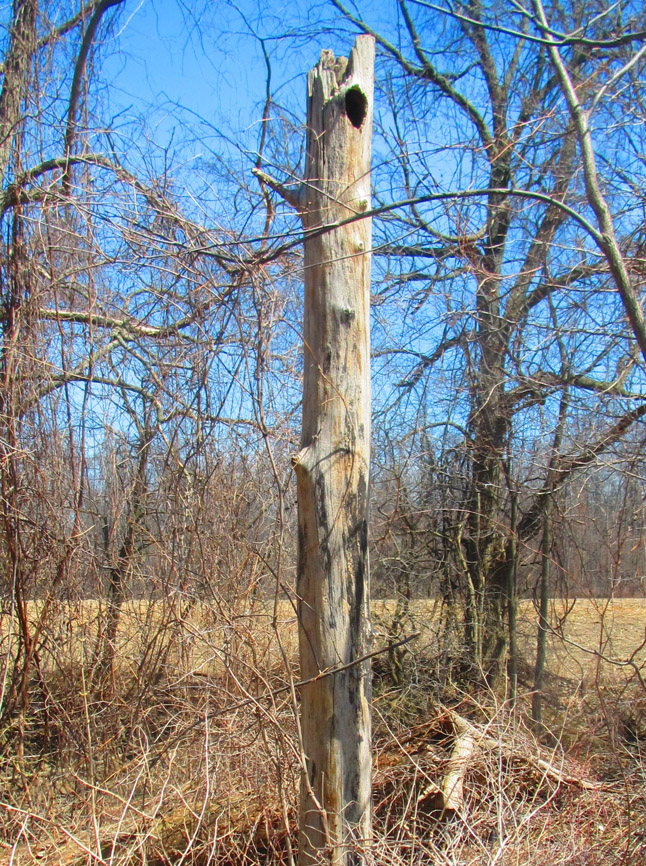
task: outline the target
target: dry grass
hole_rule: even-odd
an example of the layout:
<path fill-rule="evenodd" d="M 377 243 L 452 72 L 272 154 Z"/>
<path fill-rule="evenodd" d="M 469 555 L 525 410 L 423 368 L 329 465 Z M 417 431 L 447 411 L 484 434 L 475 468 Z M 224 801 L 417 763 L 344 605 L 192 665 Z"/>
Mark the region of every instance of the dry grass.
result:
<path fill-rule="evenodd" d="M 646 661 L 646 599 L 576 599 L 569 602 L 558 600 L 552 601 L 550 619 L 553 630 L 548 639 L 548 650 L 550 670 L 553 675 L 586 681 L 597 680 L 600 668 L 602 676 L 607 674 L 614 678 L 625 660 L 633 657 L 636 663 L 643 666 Z M 537 618 L 533 605 L 526 603 L 520 605 L 519 618 L 519 629 L 524 653 L 530 658 L 535 647 Z"/>
<path fill-rule="evenodd" d="M 9 759 L 0 774 L 0 861 L 15 864 L 197 864 L 288 863 L 294 834 L 299 760 L 294 704 L 286 685 L 295 673 L 296 623 L 292 607 L 262 602 L 211 606 L 181 600 L 130 604 L 122 608 L 115 667 L 109 678 L 92 682 L 94 655 L 103 612 L 97 604 L 62 605 L 48 614 L 40 676 L 29 713 L 12 721 L 2 734 Z M 453 690 L 451 703 L 483 733 L 465 780 L 466 800 L 459 815 L 441 814 L 432 796 L 433 784 L 443 776 L 451 748 L 437 694 L 430 686 L 437 647 L 438 610 L 430 601 L 413 603 L 402 628 L 421 631 L 420 639 L 406 648 L 407 678 L 395 687 L 383 679 L 375 701 L 375 860 L 389 864 L 439 863 L 448 866 L 524 866 L 620 864 L 642 866 L 646 861 L 646 777 L 643 756 L 646 697 L 634 671 L 643 667 L 646 602 L 578 600 L 562 625 L 563 604 L 553 603 L 547 716 L 552 736 L 539 738 L 525 723 L 529 682 L 522 682 L 519 710 L 512 714 L 500 696 L 481 696 L 478 702 Z M 534 608 L 525 602 L 520 615 L 523 652 L 531 660 L 535 641 Z M 376 644 L 385 643 L 391 603 L 375 602 Z M 6 617 L 0 630 L 0 646 L 7 655 L 12 635 Z M 35 603 L 29 612 L 35 621 L 43 609 Z"/>
<path fill-rule="evenodd" d="M 276 636 L 289 656 L 295 656 L 297 644 L 296 616 L 290 602 L 279 602 L 274 622 L 274 603 L 260 600 L 244 609 L 215 607 L 201 602 L 169 606 L 168 602 L 129 601 L 122 606 L 116 653 L 120 665 L 130 666 L 144 655 L 154 629 L 160 629 L 174 641 L 170 661 L 187 672 L 218 673 L 233 644 L 250 643 L 278 665 L 282 663 L 283 655 Z M 630 676 L 632 668 L 624 662 L 630 658 L 641 667 L 646 663 L 646 599 L 556 599 L 551 602 L 550 624 L 553 630 L 548 637 L 549 668 L 552 675 L 582 682 L 597 680 L 600 671 L 614 676 L 623 667 Z M 66 658 L 77 661 L 87 657 L 94 644 L 104 610 L 98 602 L 84 601 L 73 604 L 60 604 L 48 628 L 53 646 L 64 649 Z M 419 631 L 418 651 L 428 652 L 436 642 L 440 611 L 435 601 L 411 601 L 406 623 L 410 632 Z M 518 626 L 521 654 L 527 658 L 534 656 L 536 642 L 537 614 L 533 603 L 524 600 L 519 606 Z M 387 624 L 392 616 L 395 602 L 378 600 L 372 604 L 377 642 L 387 642 Z M 9 619 L 0 617 L 0 643 L 6 644 Z M 35 623 L 42 605 L 35 601 L 29 606 L 30 618 Z M 52 664 L 51 654 L 44 663 Z"/>

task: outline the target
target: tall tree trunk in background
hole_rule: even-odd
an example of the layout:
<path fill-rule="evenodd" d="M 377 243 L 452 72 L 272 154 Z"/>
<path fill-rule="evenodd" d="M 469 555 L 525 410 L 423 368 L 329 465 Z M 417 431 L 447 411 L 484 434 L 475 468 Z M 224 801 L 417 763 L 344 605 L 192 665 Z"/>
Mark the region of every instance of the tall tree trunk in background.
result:
<path fill-rule="evenodd" d="M 107 607 L 103 632 L 98 636 L 94 677 L 100 693 L 104 698 L 112 692 L 114 685 L 114 668 L 117 655 L 117 635 L 121 618 L 122 606 L 125 600 L 128 580 L 132 575 L 135 565 L 138 545 L 146 517 L 146 500 L 148 492 L 147 471 L 151 445 L 154 435 L 147 418 L 141 426 L 137 450 L 136 469 L 127 500 L 126 525 L 123 537 L 116 560 L 110 561 L 108 570 Z M 110 559 L 110 539 L 111 531 L 107 517 L 103 527 L 105 555 Z"/>
<path fill-rule="evenodd" d="M 298 598 L 301 677 L 308 680 L 336 666 L 349 665 L 302 688 L 301 726 L 306 765 L 302 781 L 299 832 L 301 866 L 322 861 L 341 866 L 364 862 L 362 850 L 371 838 L 371 680 L 369 660 L 352 663 L 368 654 L 370 643 L 368 536 L 367 514 L 370 449 L 370 370 L 369 325 L 371 224 L 369 217 L 326 231 L 326 227 L 362 214 L 370 209 L 370 164 L 375 41 L 369 36 L 358 37 L 348 61 L 323 50 L 319 63 L 308 75 L 307 168 L 300 203 L 305 234 L 304 390 L 301 450 L 294 460 L 298 486 L 299 532 Z"/>
<path fill-rule="evenodd" d="M 551 534 L 550 503 L 548 499 L 543 516 L 543 530 L 541 548 L 541 563 L 540 600 L 536 658 L 532 699 L 532 719 L 538 725 L 542 725 L 542 693 L 547 654 L 547 638 L 549 627 L 549 585 L 552 539 Z"/>
<path fill-rule="evenodd" d="M 33 348 L 28 342 L 31 330 L 25 310 L 31 295 L 29 259 L 22 206 L 17 196 L 5 219 L 8 226 L 2 230 L 7 238 L 0 257 L 0 304 L 3 314 L 0 326 L 0 489 L 0 546 L 6 559 L 1 577 L 3 594 L 8 597 L 18 625 L 18 645 L 7 652 L 7 658 L 15 651 L 15 660 L 8 670 L 8 688 L 0 700 L 3 716 L 10 717 L 18 707 L 20 711 L 18 758 L 22 761 L 23 737 L 23 717 L 30 699 L 29 683 L 34 665 L 38 664 L 37 651 L 38 637 L 29 616 L 25 585 L 29 571 L 23 538 L 25 515 L 23 460 L 20 425 L 25 380 Z M 3 79 L 0 91 L 0 191 L 4 193 L 13 176 L 22 172 L 26 119 L 26 100 L 32 86 L 37 4 L 34 0 L 15 0 L 11 17 L 9 43 L 2 68 Z"/>
<path fill-rule="evenodd" d="M 509 644 L 507 672 L 509 684 L 509 700 L 511 707 L 515 709 L 517 698 L 518 664 L 518 638 L 517 627 L 518 605 L 518 540 L 517 536 L 518 520 L 518 495 L 516 491 L 510 491 L 511 504 L 510 527 L 510 535 L 507 545 L 507 609 Z"/>
<path fill-rule="evenodd" d="M 567 388 L 561 396 L 558 422 L 555 430 L 548 470 L 544 488 L 546 492 L 542 517 L 541 568 L 539 616 L 532 702 L 532 718 L 536 725 L 542 725 L 542 703 L 544 678 L 547 656 L 547 647 L 550 583 L 550 577 L 552 549 L 552 532 L 551 521 L 554 491 L 561 469 L 560 452 L 569 404 L 569 392 Z M 568 366 L 565 353 L 563 353 L 564 367 Z"/>
<path fill-rule="evenodd" d="M 472 433 L 470 491 L 467 501 L 467 530 L 464 537 L 464 546 L 468 584 L 465 611 L 465 645 L 467 649 L 466 665 L 472 679 L 484 685 L 494 686 L 502 672 L 508 637 L 505 616 L 507 602 L 508 540 L 501 528 L 508 524 L 507 511 L 508 499 L 503 468 L 511 427 L 511 413 L 505 386 L 506 381 L 507 335 L 501 324 L 504 318 L 500 292 L 500 277 L 503 263 L 504 245 L 509 223 L 509 201 L 507 196 L 491 195 L 490 200 L 491 223 L 483 255 L 473 255 L 472 266 L 480 272 L 476 297 L 477 323 L 475 363 L 476 371 L 471 392 L 471 410 L 470 425 Z M 491 185 L 502 188 L 508 184 L 508 156 L 492 167 Z"/>
<path fill-rule="evenodd" d="M 4 185 L 10 170 L 13 155 L 14 162 L 19 161 L 24 125 L 23 101 L 29 91 L 34 52 L 36 41 L 36 17 L 37 3 L 33 0 L 17 0 L 14 4 L 9 46 L 3 65 L 3 83 L 0 92 L 0 182 Z M 20 164 L 12 166 L 16 172 L 20 170 Z M 18 153 L 18 161 L 13 152 L 15 148 Z"/>

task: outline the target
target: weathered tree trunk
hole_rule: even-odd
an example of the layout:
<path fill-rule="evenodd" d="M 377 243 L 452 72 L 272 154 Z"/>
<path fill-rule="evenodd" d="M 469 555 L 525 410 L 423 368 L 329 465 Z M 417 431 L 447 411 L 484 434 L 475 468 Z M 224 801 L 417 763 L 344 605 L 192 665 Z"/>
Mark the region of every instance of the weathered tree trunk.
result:
<path fill-rule="evenodd" d="M 366 655 L 370 645 L 368 535 L 367 519 L 370 435 L 370 380 L 369 319 L 371 220 L 360 216 L 370 209 L 370 162 L 375 41 L 369 36 L 359 36 L 348 61 L 324 50 L 317 66 L 308 74 L 308 131 L 306 176 L 299 202 L 305 233 L 304 387 L 301 450 L 294 460 L 298 486 L 299 532 L 298 600 L 301 677 L 306 680 L 339 665 L 351 665 L 346 670 L 320 678 L 302 689 L 302 733 L 306 764 L 301 791 L 299 864 L 307 866 L 316 861 L 345 866 L 362 862 L 371 834 L 371 682 L 369 661 L 352 662 Z M 331 229 L 325 228 L 349 219 L 347 224 Z"/>

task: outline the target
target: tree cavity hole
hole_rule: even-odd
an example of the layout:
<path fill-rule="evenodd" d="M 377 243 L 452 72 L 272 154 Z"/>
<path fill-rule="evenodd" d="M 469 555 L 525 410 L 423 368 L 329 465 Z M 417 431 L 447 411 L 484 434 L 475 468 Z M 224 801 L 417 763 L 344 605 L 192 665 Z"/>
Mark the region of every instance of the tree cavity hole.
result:
<path fill-rule="evenodd" d="M 345 96 L 345 111 L 348 118 L 352 124 L 356 129 L 360 129 L 365 119 L 368 108 L 368 101 L 365 95 L 357 85 L 347 90 Z"/>

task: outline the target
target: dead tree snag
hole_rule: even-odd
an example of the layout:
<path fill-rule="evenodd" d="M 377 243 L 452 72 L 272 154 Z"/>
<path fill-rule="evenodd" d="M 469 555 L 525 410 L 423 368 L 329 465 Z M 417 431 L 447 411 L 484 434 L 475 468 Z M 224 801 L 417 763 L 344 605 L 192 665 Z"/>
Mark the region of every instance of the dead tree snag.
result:
<path fill-rule="evenodd" d="M 371 219 L 347 220 L 369 211 L 374 54 L 373 37 L 359 36 L 348 61 L 323 50 L 319 63 L 308 75 L 307 152 L 306 175 L 299 199 L 305 237 L 304 381 L 301 451 L 294 460 L 298 486 L 299 532 L 298 596 L 301 678 L 307 680 L 332 667 L 348 664 L 370 652 L 368 533 L 367 515 L 370 448 L 370 367 L 369 322 Z M 301 784 L 300 866 L 322 860 L 338 866 L 360 863 L 371 834 L 371 688 L 369 659 L 303 686 L 301 718 L 306 770 Z"/>

